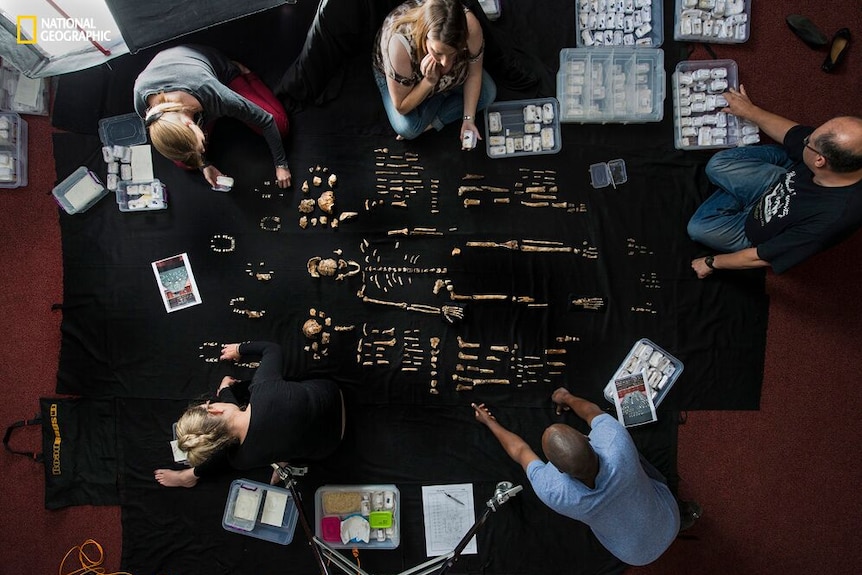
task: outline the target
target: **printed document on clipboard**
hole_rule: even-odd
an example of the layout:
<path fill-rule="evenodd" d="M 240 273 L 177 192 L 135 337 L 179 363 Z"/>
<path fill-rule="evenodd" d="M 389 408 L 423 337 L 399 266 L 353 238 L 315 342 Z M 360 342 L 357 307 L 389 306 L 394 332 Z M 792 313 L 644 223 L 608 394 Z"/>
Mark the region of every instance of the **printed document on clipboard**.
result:
<path fill-rule="evenodd" d="M 472 484 L 462 484 L 422 486 L 423 513 L 426 542 L 426 553 L 428 557 L 437 557 L 453 551 L 457 544 L 475 523 L 475 516 Z M 478 554 L 475 535 L 461 554 Z"/>

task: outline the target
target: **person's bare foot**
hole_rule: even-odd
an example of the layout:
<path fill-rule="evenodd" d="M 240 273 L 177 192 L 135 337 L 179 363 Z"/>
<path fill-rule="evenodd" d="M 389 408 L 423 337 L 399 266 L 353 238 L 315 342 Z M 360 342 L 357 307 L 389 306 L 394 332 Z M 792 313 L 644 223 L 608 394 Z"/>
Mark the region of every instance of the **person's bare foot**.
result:
<path fill-rule="evenodd" d="M 155 480 L 164 487 L 185 487 L 190 488 L 196 485 L 198 478 L 194 473 L 193 469 L 188 469 L 180 471 L 165 469 L 157 469 L 154 473 Z"/>

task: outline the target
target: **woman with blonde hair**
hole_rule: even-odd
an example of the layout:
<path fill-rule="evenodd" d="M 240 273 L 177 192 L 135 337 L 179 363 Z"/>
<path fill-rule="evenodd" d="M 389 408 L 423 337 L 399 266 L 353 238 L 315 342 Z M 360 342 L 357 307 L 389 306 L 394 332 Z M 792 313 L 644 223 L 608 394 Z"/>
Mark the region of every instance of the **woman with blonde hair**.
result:
<path fill-rule="evenodd" d="M 264 137 L 270 149 L 275 167 L 275 179 L 279 187 L 284 188 L 290 185 L 291 177 L 282 141 L 288 131 L 288 118 L 283 106 L 257 76 L 242 64 L 230 60 L 214 48 L 197 45 L 184 45 L 165 50 L 156 55 L 136 80 L 134 88 L 134 103 L 137 113 L 143 117 L 153 145 L 161 154 L 178 164 L 193 169 L 200 169 L 208 182 L 215 188 L 217 176 L 224 175 L 206 160 L 206 128 L 217 119 L 224 116 L 232 117 L 242 121 Z"/>
<path fill-rule="evenodd" d="M 496 86 L 488 73 L 483 70 L 484 39 L 481 26 L 475 15 L 458 0 L 408 0 L 393 10 L 385 19 L 375 41 L 373 59 L 374 75 L 390 122 L 400 139 L 414 139 L 430 128 L 440 130 L 447 124 L 461 120 L 460 141 L 468 131 L 481 140 L 475 122 L 477 112 L 491 104 L 496 96 Z"/>
<path fill-rule="evenodd" d="M 229 344 L 222 347 L 221 360 L 236 361 L 245 356 L 260 356 L 260 363 L 245 393 L 235 379 L 226 376 L 221 382 L 215 400 L 188 408 L 178 421 L 176 427 L 178 447 L 185 452 L 190 467 L 182 470 L 158 469 L 154 472 L 156 481 L 167 487 L 193 487 L 199 479 L 219 473 L 226 467 L 244 470 L 279 463 L 320 460 L 331 454 L 339 444 L 344 432 L 344 402 L 338 386 L 330 380 L 285 381 L 282 375 L 282 350 L 277 344 L 269 342 L 248 342 L 240 344 Z"/>

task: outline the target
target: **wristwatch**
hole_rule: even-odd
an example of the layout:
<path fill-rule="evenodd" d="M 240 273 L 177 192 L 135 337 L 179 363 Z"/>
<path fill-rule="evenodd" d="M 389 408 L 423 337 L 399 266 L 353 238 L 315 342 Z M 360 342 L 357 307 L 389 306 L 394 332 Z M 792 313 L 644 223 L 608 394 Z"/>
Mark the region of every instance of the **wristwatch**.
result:
<path fill-rule="evenodd" d="M 713 270 L 717 269 L 714 266 L 714 261 L 715 257 L 712 255 L 710 255 L 705 257 L 704 262 L 709 269 Z"/>
<path fill-rule="evenodd" d="M 474 116 L 470 115 L 464 115 L 463 118 L 464 121 L 469 121 L 474 119 Z"/>

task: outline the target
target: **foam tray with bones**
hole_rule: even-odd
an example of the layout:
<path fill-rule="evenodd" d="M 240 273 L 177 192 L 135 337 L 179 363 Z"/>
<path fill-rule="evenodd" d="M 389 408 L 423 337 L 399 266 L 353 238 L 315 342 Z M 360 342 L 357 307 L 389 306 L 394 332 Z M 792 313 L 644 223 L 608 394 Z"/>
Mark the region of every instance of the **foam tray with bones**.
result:
<path fill-rule="evenodd" d="M 739 87 L 737 65 L 734 60 L 707 60 L 701 61 L 689 60 L 678 63 L 672 78 L 674 105 L 675 148 L 683 150 L 727 148 L 758 143 L 760 139 L 758 126 L 721 110 L 728 104 L 723 93 L 731 88 L 735 89 Z"/>
<path fill-rule="evenodd" d="M 659 47 L 663 41 L 663 20 L 661 0 L 578 0 L 576 12 L 576 42 L 578 47 L 624 46 L 629 47 Z"/>
<path fill-rule="evenodd" d="M 485 138 L 488 157 L 495 158 L 557 153 L 561 148 L 559 104 L 555 98 L 540 98 L 538 99 L 496 102 L 487 108 L 485 114 Z"/>
<path fill-rule="evenodd" d="M 674 39 L 710 43 L 742 43 L 748 40 L 750 32 L 750 15 L 751 9 L 750 0 L 676 0 Z"/>
<path fill-rule="evenodd" d="M 604 389 L 604 395 L 609 402 L 613 403 L 614 381 L 619 378 L 638 373 L 642 373 L 645 382 L 651 393 L 654 404 L 657 408 L 682 372 L 684 367 L 681 361 L 647 338 L 642 338 L 635 343 Z"/>
<path fill-rule="evenodd" d="M 126 212 L 131 211 L 143 211 L 162 210 L 167 208 L 167 192 L 165 186 L 157 179 L 147 182 L 139 182 L 133 183 L 125 181 L 119 181 L 115 192 L 117 201 L 120 211 Z"/>

